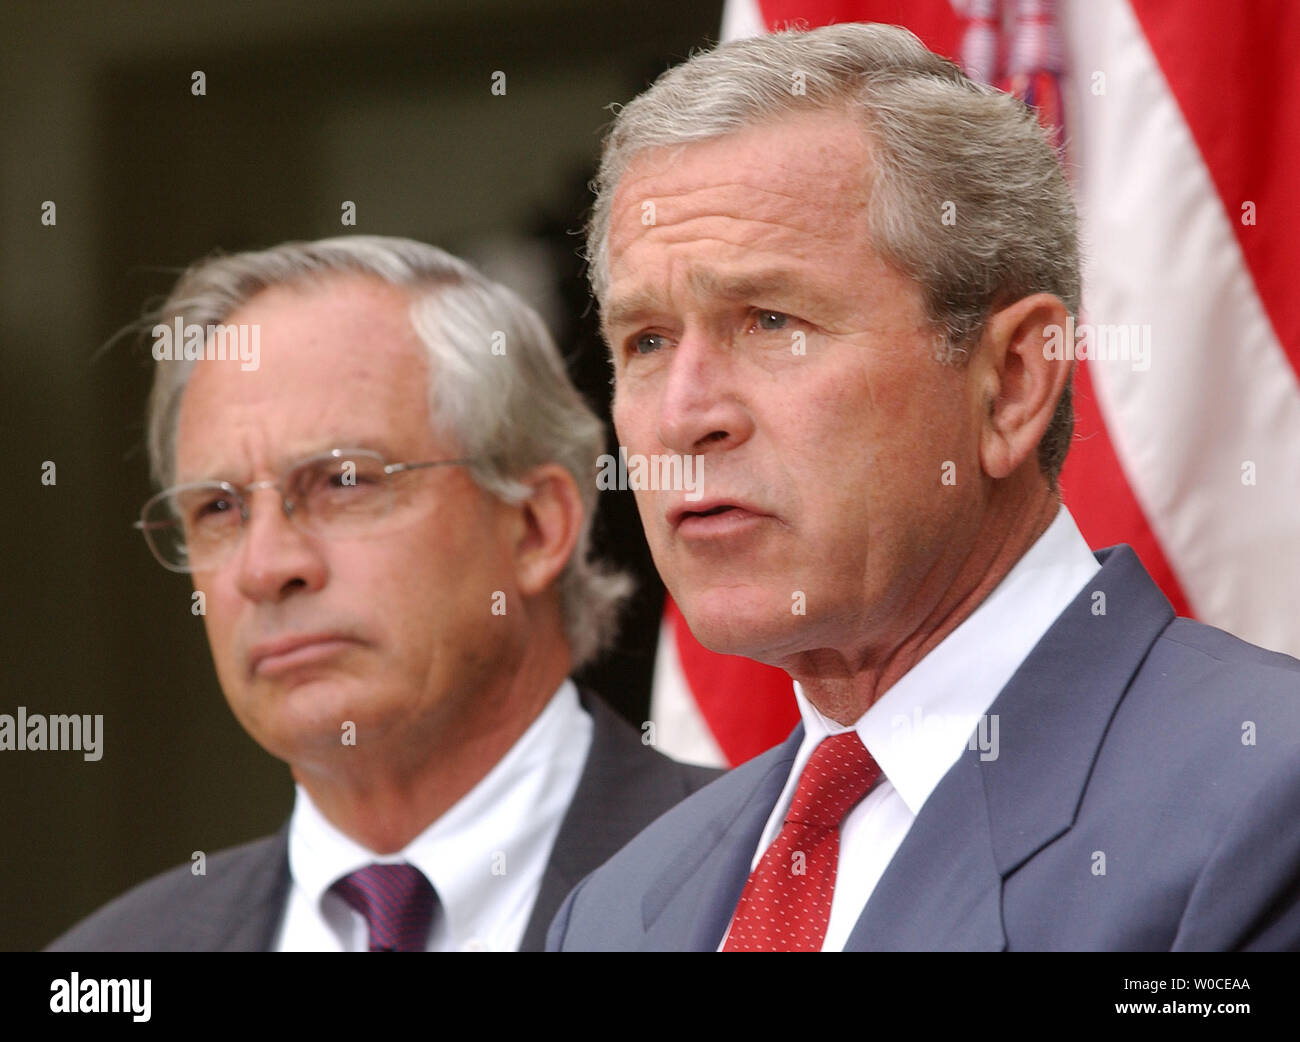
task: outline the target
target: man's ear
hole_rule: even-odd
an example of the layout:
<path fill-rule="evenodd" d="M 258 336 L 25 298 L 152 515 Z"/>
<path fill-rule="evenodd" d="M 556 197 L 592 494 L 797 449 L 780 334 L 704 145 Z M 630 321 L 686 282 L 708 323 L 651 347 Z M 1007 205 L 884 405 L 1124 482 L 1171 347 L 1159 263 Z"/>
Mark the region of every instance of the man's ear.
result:
<path fill-rule="evenodd" d="M 969 364 L 975 367 L 983 413 L 979 449 L 982 468 L 989 477 L 1002 480 L 1016 471 L 1028 458 L 1037 466 L 1037 445 L 1046 430 L 1071 372 L 1073 351 L 1065 345 L 1068 312 L 1059 298 L 1042 292 L 1025 297 L 995 312 L 989 319 L 977 351 Z"/>
<path fill-rule="evenodd" d="M 541 593 L 556 581 L 571 557 L 584 521 L 584 509 L 579 491 L 572 473 L 559 464 L 549 463 L 533 469 L 519 479 L 533 490 L 531 496 L 517 506 L 520 523 L 513 548 L 516 581 L 521 595 L 532 596 Z"/>

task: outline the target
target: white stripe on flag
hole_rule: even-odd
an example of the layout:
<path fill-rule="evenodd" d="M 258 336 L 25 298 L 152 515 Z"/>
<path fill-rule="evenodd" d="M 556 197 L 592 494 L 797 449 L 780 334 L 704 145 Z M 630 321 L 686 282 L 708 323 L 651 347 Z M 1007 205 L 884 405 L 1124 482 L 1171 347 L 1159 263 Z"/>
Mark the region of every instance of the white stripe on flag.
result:
<path fill-rule="evenodd" d="M 726 41 L 749 38 L 763 34 L 766 30 L 766 25 L 759 7 L 758 0 L 727 0 L 724 7 L 721 31 L 721 41 Z"/>

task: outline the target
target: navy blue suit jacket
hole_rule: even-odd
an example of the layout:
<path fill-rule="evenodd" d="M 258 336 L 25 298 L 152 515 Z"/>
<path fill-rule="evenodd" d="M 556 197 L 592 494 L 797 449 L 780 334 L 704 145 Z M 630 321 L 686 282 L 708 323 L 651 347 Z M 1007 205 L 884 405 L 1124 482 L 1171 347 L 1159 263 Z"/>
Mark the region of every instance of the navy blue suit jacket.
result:
<path fill-rule="evenodd" d="M 1045 634 L 988 711 L 1000 717 L 1000 755 L 985 763 L 977 750 L 964 753 L 927 800 L 863 910 L 846 946 L 850 950 L 1204 950 L 1300 948 L 1300 662 L 1175 615 L 1132 551 L 1124 545 L 1097 553 L 1103 567 Z M 786 781 L 803 732 L 799 727 L 786 742 L 707 786 L 669 812 L 577 887 L 559 911 L 547 940 L 550 950 L 715 950 L 743 889 L 762 829 Z M 1093 614 L 1094 590 L 1105 592 L 1105 615 Z"/>

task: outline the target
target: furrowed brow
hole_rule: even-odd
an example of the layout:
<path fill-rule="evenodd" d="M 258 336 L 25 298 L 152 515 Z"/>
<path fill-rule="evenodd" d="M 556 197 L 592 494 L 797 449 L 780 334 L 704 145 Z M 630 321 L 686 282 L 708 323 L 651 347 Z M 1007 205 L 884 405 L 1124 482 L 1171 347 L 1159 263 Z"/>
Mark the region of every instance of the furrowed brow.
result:
<path fill-rule="evenodd" d="M 617 298 L 610 302 L 608 306 L 602 310 L 601 327 L 607 341 L 611 330 L 628 326 L 636 323 L 659 309 L 656 296 L 645 292 L 637 292 L 621 298 Z"/>
<path fill-rule="evenodd" d="M 697 268 L 690 271 L 687 277 L 692 292 L 703 297 L 711 297 L 734 301 L 755 301 L 781 293 L 788 293 L 795 280 L 790 272 L 780 269 L 775 269 L 742 275 L 720 275 L 711 271 Z M 637 324 L 650 315 L 662 309 L 662 303 L 656 295 L 642 290 L 621 298 L 615 298 L 602 312 L 602 330 L 608 339 L 611 330 Z"/>
<path fill-rule="evenodd" d="M 694 293 L 736 301 L 752 301 L 784 291 L 788 291 L 794 280 L 792 274 L 779 268 L 740 275 L 720 275 L 714 272 L 701 269 L 694 269 L 688 273 L 688 280 Z"/>

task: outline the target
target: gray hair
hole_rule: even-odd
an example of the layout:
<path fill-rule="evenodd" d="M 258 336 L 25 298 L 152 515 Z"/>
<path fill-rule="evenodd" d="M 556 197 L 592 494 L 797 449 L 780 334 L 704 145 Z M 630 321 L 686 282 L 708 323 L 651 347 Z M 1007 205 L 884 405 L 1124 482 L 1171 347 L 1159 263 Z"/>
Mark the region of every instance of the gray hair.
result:
<path fill-rule="evenodd" d="M 719 45 L 664 73 L 648 90 L 622 108 L 607 135 L 594 188 L 596 199 L 588 228 L 588 264 L 593 292 L 603 305 L 609 282 L 608 238 L 613 194 L 632 160 L 644 150 L 717 138 L 800 111 L 846 108 L 861 116 L 872 150 L 874 177 L 867 206 L 868 228 L 881 258 L 920 283 L 928 318 L 939 336 L 941 361 L 962 363 L 968 356 L 993 309 L 1040 291 L 1056 295 L 1072 315 L 1080 310 L 1081 287 L 1077 214 L 1061 166 L 1031 110 L 1011 96 L 971 81 L 957 66 L 927 50 L 913 34 L 893 26 L 846 24 L 805 31 L 786 31 Z M 1054 488 L 1073 433 L 1072 391 L 1068 382 L 1038 447 L 1038 464 Z"/>
<path fill-rule="evenodd" d="M 604 445 L 604 427 L 569 379 L 558 349 L 540 316 L 511 290 L 486 278 L 467 263 L 439 249 L 407 239 L 357 235 L 311 242 L 290 242 L 266 250 L 207 258 L 187 269 L 152 321 L 218 326 L 258 293 L 275 286 L 310 284 L 342 274 L 370 276 L 411 292 L 410 324 L 428 353 L 430 365 L 429 403 L 435 427 L 454 436 L 464 454 L 477 460 L 468 470 L 480 487 L 508 502 L 522 502 L 531 492 L 518 478 L 541 463 L 558 462 L 575 477 L 585 513 L 576 547 L 557 584 L 575 670 L 593 659 L 615 640 L 621 606 L 632 590 L 632 581 L 589 557 L 597 491 L 593 470 Z M 193 360 L 157 362 L 148 408 L 147 435 L 152 475 L 162 488 L 174 483 L 177 427 L 182 396 L 193 368 Z M 505 354 L 491 353 L 493 334 L 504 334 Z"/>

